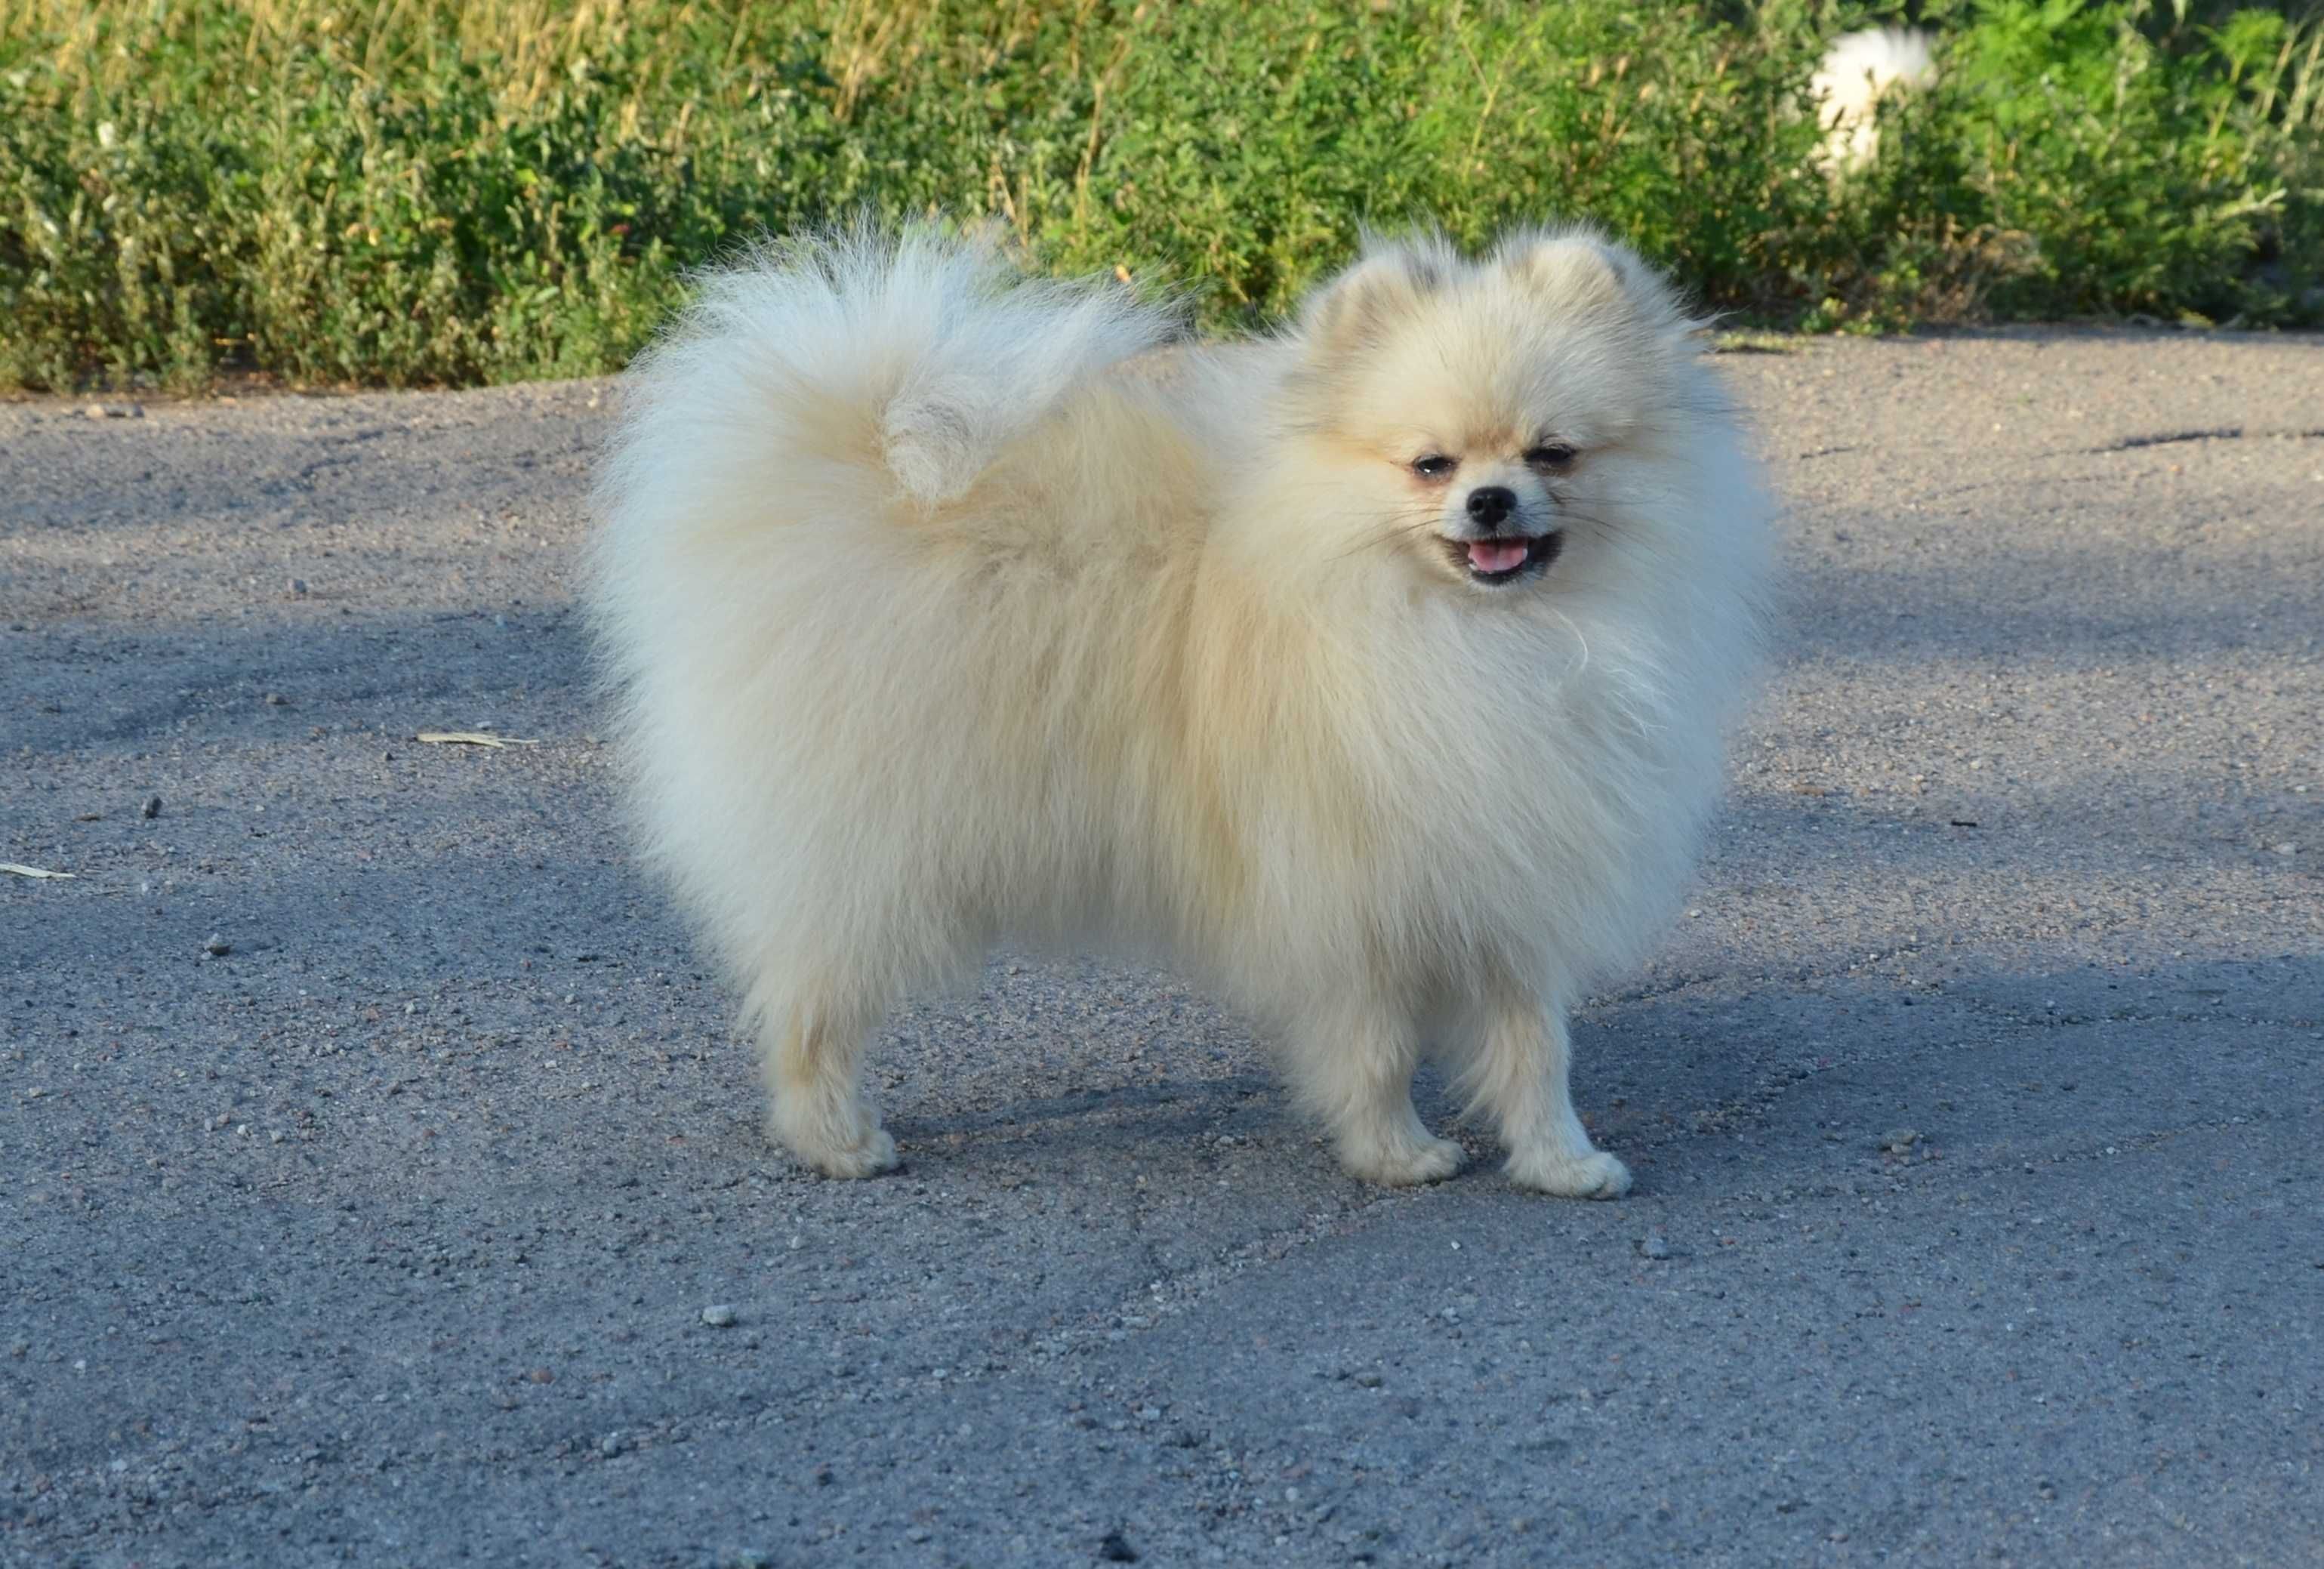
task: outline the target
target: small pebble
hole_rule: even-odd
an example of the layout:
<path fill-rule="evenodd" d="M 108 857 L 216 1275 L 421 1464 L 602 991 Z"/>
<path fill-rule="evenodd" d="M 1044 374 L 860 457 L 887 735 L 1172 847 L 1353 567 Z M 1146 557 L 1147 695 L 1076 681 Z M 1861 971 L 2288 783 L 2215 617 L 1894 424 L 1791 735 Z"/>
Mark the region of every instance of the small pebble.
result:
<path fill-rule="evenodd" d="M 700 1315 L 703 1324 L 715 1327 L 725 1327 L 733 1325 L 738 1322 L 738 1313 L 733 1305 L 717 1304 L 704 1307 Z"/>
<path fill-rule="evenodd" d="M 1379 1371 L 1366 1369 L 1353 1374 L 1353 1381 L 1360 1387 L 1373 1389 L 1380 1387 L 1383 1381 L 1383 1376 Z"/>
<path fill-rule="evenodd" d="M 291 594 L 295 595 L 305 595 L 309 591 L 308 585 L 305 580 L 293 577 L 290 582 L 289 587 Z"/>
<path fill-rule="evenodd" d="M 1672 1251 L 1667 1241 L 1660 1232 L 1647 1234 L 1638 1244 L 1638 1251 L 1642 1256 L 1651 1260 L 1665 1260 L 1671 1256 Z"/>
<path fill-rule="evenodd" d="M 141 815 L 145 819 L 156 818 L 161 814 L 163 803 L 161 796 L 155 795 L 148 798 L 143 806 Z"/>
<path fill-rule="evenodd" d="M 204 951 L 211 957 L 224 957 L 232 952 L 232 945 L 225 939 L 220 934 L 213 933 L 205 943 Z"/>
<path fill-rule="evenodd" d="M 601 1454 L 607 1458 L 613 1458 L 622 1454 L 627 1446 L 622 1435 L 618 1434 L 609 1434 L 602 1439 L 598 1447 Z"/>
<path fill-rule="evenodd" d="M 1099 1545 L 1098 1555 L 1102 1561 L 1121 1563 L 1138 1562 L 1139 1555 L 1128 1543 L 1120 1530 L 1106 1534 Z"/>
<path fill-rule="evenodd" d="M 1883 1152 L 1902 1153 L 1910 1149 L 1920 1139 L 1921 1135 L 1916 1130 L 1900 1129 L 1885 1133 L 1878 1141 L 1878 1147 Z"/>
<path fill-rule="evenodd" d="M 2280 856 L 2291 856 L 2297 854 L 2299 847 L 2296 843 L 2286 842 L 2276 844 L 2273 847 L 2274 854 Z"/>
<path fill-rule="evenodd" d="M 264 701 L 267 706 L 289 706 L 289 700 L 280 693 L 267 693 Z"/>

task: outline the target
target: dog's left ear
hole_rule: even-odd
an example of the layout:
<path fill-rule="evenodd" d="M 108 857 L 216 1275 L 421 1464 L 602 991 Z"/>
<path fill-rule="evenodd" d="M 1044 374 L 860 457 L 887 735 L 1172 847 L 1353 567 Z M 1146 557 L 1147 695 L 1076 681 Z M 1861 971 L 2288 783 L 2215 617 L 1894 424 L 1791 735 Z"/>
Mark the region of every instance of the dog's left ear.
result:
<path fill-rule="evenodd" d="M 1529 230 L 1504 238 L 1494 253 L 1493 263 L 1532 292 L 1549 309 L 1560 311 L 1624 310 L 1650 330 L 1683 335 L 1697 327 L 1666 281 L 1628 247 L 1585 231 Z"/>

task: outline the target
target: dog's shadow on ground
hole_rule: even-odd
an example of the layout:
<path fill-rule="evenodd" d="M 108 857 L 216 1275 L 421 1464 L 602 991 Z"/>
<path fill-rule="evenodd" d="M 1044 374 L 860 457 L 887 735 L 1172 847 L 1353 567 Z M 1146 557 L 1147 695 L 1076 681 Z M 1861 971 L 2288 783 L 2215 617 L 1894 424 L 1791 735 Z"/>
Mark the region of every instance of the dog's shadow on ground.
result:
<path fill-rule="evenodd" d="M 1995 967 L 1920 986 L 1858 977 L 1806 991 L 1775 989 L 1721 999 L 1639 998 L 1606 1005 L 1586 1032 L 1599 1064 L 1583 1106 L 1596 1134 L 1637 1168 L 1644 1193 L 1798 1187 L 1948 1160 L 1976 1168 L 2072 1157 L 2206 1126 L 2316 1112 L 2317 1094 L 2285 1095 L 2291 1086 L 2312 1086 L 2324 1058 L 2324 955 L 2308 953 L 2257 961 L 2196 961 L 2157 972 L 2093 964 L 2032 974 Z"/>
<path fill-rule="evenodd" d="M 2056 1157 L 2091 1145 L 2161 1137 L 2185 1127 L 2284 1113 L 2283 1086 L 2310 1082 L 2324 1055 L 2324 955 L 2244 963 L 2209 961 L 2140 974 L 2094 965 L 2032 974 L 1993 968 L 1933 985 L 1854 978 L 1806 990 L 1696 988 L 1602 1000 L 1577 1020 L 1577 1098 L 1595 1138 L 1633 1165 L 1645 1195 L 1812 1186 L 1949 1160 L 1974 1165 Z M 984 1011 L 1052 994 L 1061 974 L 1111 998 L 1111 1013 L 1027 1057 L 960 1065 L 936 1043 L 963 1038 L 977 1022 L 940 1007 L 919 1010 L 890 1029 L 872 1066 L 890 1075 L 888 1117 L 913 1169 L 974 1184 L 982 1171 L 1069 1173 L 1095 1164 L 1219 1165 L 1222 1151 L 1242 1150 L 1246 1173 L 1266 1159 L 1331 1168 L 1321 1129 L 1299 1113 L 1251 1032 L 1164 978 L 1090 964 L 1052 971 L 998 964 L 978 1003 Z M 1498 1164 L 1490 1129 L 1458 1122 L 1459 1104 L 1439 1072 L 1423 1068 L 1415 1100 L 1430 1126 L 1463 1139 L 1475 1157 L 1453 1191 Z M 1181 1038 L 1157 1040 L 1148 1029 L 1158 1011 L 1175 1020 Z"/>

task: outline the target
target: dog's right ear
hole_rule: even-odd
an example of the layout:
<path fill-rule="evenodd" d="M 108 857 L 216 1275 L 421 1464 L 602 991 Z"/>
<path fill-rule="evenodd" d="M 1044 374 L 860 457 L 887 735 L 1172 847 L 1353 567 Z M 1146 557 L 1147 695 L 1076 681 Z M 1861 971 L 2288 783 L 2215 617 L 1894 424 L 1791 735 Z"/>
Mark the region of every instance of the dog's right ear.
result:
<path fill-rule="evenodd" d="M 1521 230 L 1506 237 L 1493 254 L 1493 262 L 1548 310 L 1563 314 L 1616 310 L 1667 337 L 1681 337 L 1701 325 L 1691 318 L 1665 278 L 1627 246 L 1606 239 L 1591 229 L 1578 228 Z"/>
<path fill-rule="evenodd" d="M 1377 340 L 1388 320 L 1450 284 L 1462 263 L 1441 237 L 1388 243 L 1368 242 L 1362 256 L 1316 292 L 1301 313 L 1297 333 L 1315 355 L 1333 358 Z"/>

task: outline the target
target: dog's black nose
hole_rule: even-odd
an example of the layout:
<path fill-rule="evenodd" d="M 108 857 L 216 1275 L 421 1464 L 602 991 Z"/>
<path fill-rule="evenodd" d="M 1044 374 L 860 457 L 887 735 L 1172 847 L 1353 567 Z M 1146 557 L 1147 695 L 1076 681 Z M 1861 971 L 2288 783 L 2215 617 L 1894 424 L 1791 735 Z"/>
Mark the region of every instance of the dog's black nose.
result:
<path fill-rule="evenodd" d="M 1490 527 L 1499 525 L 1516 510 L 1517 499 L 1512 490 L 1504 486 L 1482 486 L 1471 491 L 1466 499 L 1466 510 L 1470 518 L 1480 526 Z"/>

